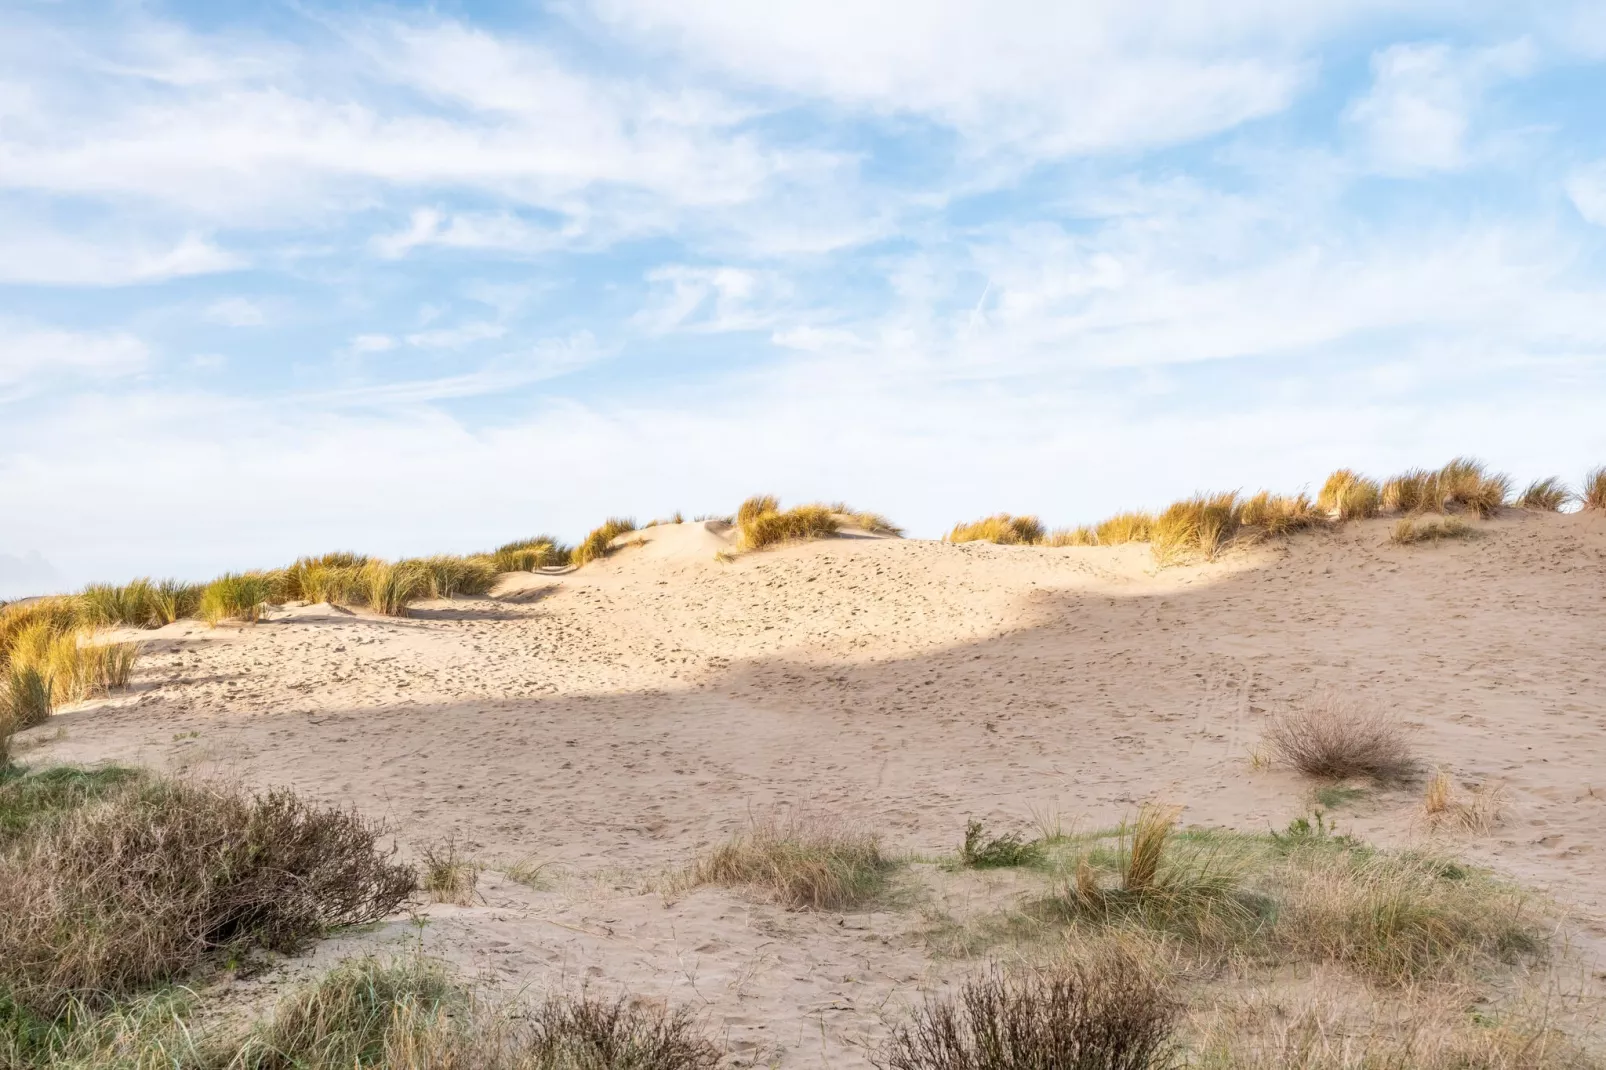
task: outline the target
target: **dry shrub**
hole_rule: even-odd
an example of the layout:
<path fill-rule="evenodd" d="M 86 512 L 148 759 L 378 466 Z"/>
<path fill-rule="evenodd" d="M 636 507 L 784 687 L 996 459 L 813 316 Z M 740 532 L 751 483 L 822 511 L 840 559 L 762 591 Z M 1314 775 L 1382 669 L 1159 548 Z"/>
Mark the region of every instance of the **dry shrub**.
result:
<path fill-rule="evenodd" d="M 1096 525 L 1095 534 L 1100 545 L 1119 545 L 1129 543 L 1143 543 L 1149 541 L 1155 518 L 1150 513 L 1138 511 L 1119 513 Z"/>
<path fill-rule="evenodd" d="M 1412 545 L 1425 542 L 1434 544 L 1451 539 L 1468 539 L 1476 537 L 1478 531 L 1465 521 L 1457 517 L 1403 517 L 1394 524 L 1389 537 L 1391 542 L 1398 545 Z"/>
<path fill-rule="evenodd" d="M 1554 512 L 1558 512 L 1574 498 L 1573 492 L 1559 477 L 1547 477 L 1530 483 L 1515 500 L 1515 505 L 1526 510 Z"/>
<path fill-rule="evenodd" d="M 430 583 L 428 574 L 411 562 L 396 563 L 370 562 L 362 571 L 362 590 L 369 608 L 382 615 L 396 617 L 408 617 L 410 604 L 427 596 Z"/>
<path fill-rule="evenodd" d="M 1197 557 L 1213 561 L 1238 533 L 1240 526 L 1238 496 L 1234 491 L 1215 494 L 1201 495 L 1172 504 L 1155 519 L 1150 532 L 1150 543 L 1156 559 L 1163 563 L 1173 563 Z"/>
<path fill-rule="evenodd" d="M 1606 510 L 1606 465 L 1591 470 L 1585 475 L 1581 490 L 1578 496 L 1584 510 Z"/>
<path fill-rule="evenodd" d="M 569 562 L 577 567 L 605 557 L 613 552 L 612 543 L 618 536 L 636 530 L 635 520 L 627 518 L 609 518 L 604 524 L 591 531 L 581 543 L 570 552 Z"/>
<path fill-rule="evenodd" d="M 136 782 L 27 828 L 0 850 L 0 987 L 14 1005 L 49 1019 L 76 1000 L 94 1006 L 183 975 L 219 949 L 257 947 L 286 952 L 299 949 L 334 926 L 369 922 L 393 913 L 415 886 L 411 869 L 394 864 L 375 845 L 383 830 L 350 812 L 316 807 L 285 790 L 254 797 L 216 785 L 163 782 Z"/>
<path fill-rule="evenodd" d="M 1150 966 L 1135 955 L 1113 948 L 1042 972 L 1007 974 L 996 969 L 963 985 L 956 997 L 928 999 L 907 1024 L 896 1026 L 875 1063 L 883 1070 L 1148 1070 L 1180 1065 L 1172 1034 L 1180 1006 Z"/>
<path fill-rule="evenodd" d="M 535 571 L 542 568 L 562 566 L 569 563 L 571 551 L 554 536 L 542 535 L 512 542 L 497 548 L 491 555 L 491 564 L 496 572 Z"/>
<path fill-rule="evenodd" d="M 1057 529 L 1049 533 L 1045 541 L 1048 546 L 1055 547 L 1098 546 L 1098 538 L 1095 528 L 1089 524 L 1072 528 L 1065 528 Z"/>
<path fill-rule="evenodd" d="M 892 863 L 880 850 L 878 837 L 837 823 L 794 812 L 783 819 L 774 814 L 706 854 L 693 865 L 688 878 L 693 885 L 710 884 L 751 889 L 794 909 L 839 910 L 861 906 L 883 892 Z"/>
<path fill-rule="evenodd" d="M 199 612 L 208 624 L 215 626 L 226 619 L 253 623 L 259 620 L 264 606 L 273 595 L 272 586 L 268 577 L 259 573 L 232 574 L 228 573 L 206 585 L 201 594 Z"/>
<path fill-rule="evenodd" d="M 1281 905 L 1273 940 L 1284 951 L 1310 961 L 1339 963 L 1375 984 L 1399 986 L 1481 972 L 1488 967 L 1543 956 L 1549 932 L 1537 910 L 1521 891 L 1461 866 L 1421 856 L 1350 850 L 1304 849 L 1293 853 L 1294 874 Z"/>
<path fill-rule="evenodd" d="M 1407 778 L 1416 772 L 1418 763 L 1401 722 L 1390 712 L 1329 691 L 1272 717 L 1265 730 L 1265 741 L 1272 755 L 1310 776 L 1337 779 L 1363 775 L 1386 781 Z"/>
<path fill-rule="evenodd" d="M 1036 516 L 1013 516 L 1004 512 L 974 522 L 956 524 L 944 540 L 950 543 L 960 543 L 982 541 L 1003 545 L 1032 545 L 1042 542 L 1045 536 L 1045 529 Z"/>
<path fill-rule="evenodd" d="M 270 1021 L 258 1027 L 229 1062 L 229 1070 L 506 1070 L 714 1070 L 724 1054 L 703 1035 L 695 1018 L 684 1009 L 674 1012 L 640 1001 L 554 994 L 532 1006 L 491 1003 L 455 981 L 440 964 L 422 958 L 390 962 L 365 958 L 348 961 L 281 1001 Z"/>
<path fill-rule="evenodd" d="M 1376 516 L 1382 505 L 1382 491 L 1377 483 L 1349 469 L 1339 469 L 1332 473 L 1324 484 L 1317 498 L 1316 508 L 1342 521 Z"/>
<path fill-rule="evenodd" d="M 757 550 L 789 541 L 833 536 L 840 530 L 841 521 L 831 509 L 818 505 L 802 505 L 783 512 L 769 511 L 754 515 L 744 522 L 739 522 L 739 541 L 742 549 Z"/>
<path fill-rule="evenodd" d="M 1290 496 L 1274 495 L 1266 491 L 1262 491 L 1240 504 L 1239 521 L 1245 528 L 1257 528 L 1272 536 L 1279 536 L 1321 525 L 1326 519 L 1304 493 Z"/>

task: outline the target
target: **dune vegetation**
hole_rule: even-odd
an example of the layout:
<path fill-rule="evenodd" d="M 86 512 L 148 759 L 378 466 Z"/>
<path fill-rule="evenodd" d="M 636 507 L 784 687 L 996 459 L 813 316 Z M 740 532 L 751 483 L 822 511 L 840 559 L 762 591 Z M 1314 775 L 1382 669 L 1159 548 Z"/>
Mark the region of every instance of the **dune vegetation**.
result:
<path fill-rule="evenodd" d="M 881 514 L 856 509 L 842 502 L 805 504 L 783 510 L 778 496 L 753 495 L 741 503 L 733 519 L 740 549 L 752 551 L 764 549 L 787 542 L 833 537 L 847 526 L 878 535 L 901 536 L 903 530 Z"/>
<path fill-rule="evenodd" d="M 615 517 L 607 520 L 601 525 L 590 532 L 569 554 L 569 563 L 580 568 L 589 562 L 609 556 L 614 550 L 613 542 L 621 535 L 637 530 L 637 525 L 633 519 Z"/>

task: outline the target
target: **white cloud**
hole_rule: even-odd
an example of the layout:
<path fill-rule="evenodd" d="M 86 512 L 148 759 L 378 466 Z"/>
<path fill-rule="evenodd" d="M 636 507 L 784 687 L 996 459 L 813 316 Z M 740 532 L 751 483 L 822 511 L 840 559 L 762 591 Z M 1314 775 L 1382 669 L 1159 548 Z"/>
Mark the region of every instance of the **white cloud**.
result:
<path fill-rule="evenodd" d="M 206 317 L 210 320 L 227 326 L 238 327 L 261 326 L 265 321 L 265 313 L 261 305 L 248 299 L 239 297 L 231 297 L 218 300 L 209 305 L 205 311 Z"/>
<path fill-rule="evenodd" d="M 27 393 L 44 386 L 48 381 L 79 376 L 109 377 L 124 376 L 141 370 L 147 365 L 150 354 L 147 346 L 135 336 L 125 331 L 78 331 L 0 319 L 0 399 L 6 394 Z"/>
<path fill-rule="evenodd" d="M 0 282 L 73 286 L 117 286 L 162 282 L 176 278 L 235 270 L 245 264 L 242 257 L 224 250 L 198 234 L 186 235 L 175 244 L 157 245 L 142 241 L 90 238 L 30 225 L 0 226 Z"/>
<path fill-rule="evenodd" d="M 646 276 L 653 289 L 645 307 L 631 319 L 631 325 L 648 334 L 660 334 L 679 329 L 711 333 L 762 328 L 774 324 L 780 302 L 787 288 L 783 282 L 771 274 L 730 266 L 710 268 L 670 265 L 655 269 Z"/>
<path fill-rule="evenodd" d="M 357 335 L 350 340 L 347 347 L 350 352 L 357 354 L 362 354 L 382 352 L 393 349 L 397 344 L 394 338 L 384 334 L 370 333 Z"/>
<path fill-rule="evenodd" d="M 375 250 L 388 259 L 400 259 L 419 247 L 434 246 L 463 250 L 531 255 L 559 248 L 580 236 L 582 228 L 571 223 L 559 228 L 537 226 L 509 213 L 444 212 L 437 209 L 427 208 L 413 211 L 407 227 L 399 231 L 378 236 L 372 241 Z"/>
<path fill-rule="evenodd" d="M 474 343 L 503 337 L 507 332 L 506 326 L 489 322 L 473 322 L 453 328 L 442 328 L 408 334 L 406 340 L 409 345 L 420 348 L 437 349 L 461 349 Z"/>
<path fill-rule="evenodd" d="M 1576 170 L 1567 180 L 1566 187 L 1569 196 L 1580 215 L 1590 222 L 1602 226 L 1606 226 L 1606 162 Z"/>
<path fill-rule="evenodd" d="M 1459 50 L 1443 44 L 1393 45 L 1374 55 L 1372 65 L 1374 80 L 1367 94 L 1352 105 L 1347 117 L 1361 132 L 1371 165 L 1389 174 L 1461 168 L 1469 159 L 1468 141 L 1477 102 L 1486 89 L 1497 81 L 1525 74 L 1534 64 L 1535 52 L 1530 42 L 1522 40 L 1489 49 Z"/>

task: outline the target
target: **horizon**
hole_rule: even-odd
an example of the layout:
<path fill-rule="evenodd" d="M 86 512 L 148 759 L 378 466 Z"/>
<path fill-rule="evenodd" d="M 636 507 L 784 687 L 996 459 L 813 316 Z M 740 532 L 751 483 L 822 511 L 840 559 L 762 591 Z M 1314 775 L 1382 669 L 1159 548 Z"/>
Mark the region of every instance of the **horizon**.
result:
<path fill-rule="evenodd" d="M 198 579 L 343 547 L 386 557 L 479 550 L 547 530 L 573 542 L 606 516 L 723 513 L 754 492 L 875 509 L 922 538 L 1000 510 L 1068 526 L 1210 490 L 1313 490 L 1339 466 L 1381 476 L 1471 453 L 1518 480 L 1579 477 L 1606 457 L 1606 122 L 1588 103 L 1606 94 L 1606 8 L 1563 2 L 1537 15 L 1496 5 L 1234 3 L 1201 16 L 1179 4 L 771 4 L 579 0 L 545 5 L 265 5 L 224 13 L 191 3 L 18 5 L 0 19 L 0 502 L 0 598 L 142 575 Z"/>

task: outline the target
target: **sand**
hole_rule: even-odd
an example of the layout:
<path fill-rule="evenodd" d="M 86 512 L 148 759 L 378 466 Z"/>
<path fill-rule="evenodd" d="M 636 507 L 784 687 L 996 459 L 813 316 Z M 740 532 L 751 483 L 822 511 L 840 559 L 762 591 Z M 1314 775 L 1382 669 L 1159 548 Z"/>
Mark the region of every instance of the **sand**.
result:
<path fill-rule="evenodd" d="M 1153 797 L 1184 806 L 1183 821 L 1264 831 L 1312 808 L 1309 781 L 1250 760 L 1268 714 L 1326 687 L 1399 711 L 1424 757 L 1466 786 L 1500 787 L 1508 801 L 1505 820 L 1486 833 L 1429 831 L 1420 815 L 1420 787 L 1374 791 L 1337 811 L 1342 829 L 1385 844 L 1452 835 L 1454 851 L 1553 893 L 1578 919 L 1573 939 L 1589 950 L 1606 934 L 1606 687 L 1606 516 L 1508 514 L 1470 543 L 1393 547 L 1382 520 L 1233 552 L 1214 564 L 1158 570 L 1145 547 L 1047 549 L 851 537 L 717 560 L 730 534 L 697 522 L 651 528 L 611 558 L 563 575 L 510 575 L 490 598 L 425 604 L 398 621 L 322 606 L 288 607 L 255 626 L 178 625 L 137 635 L 147 646 L 132 693 L 66 712 L 20 739 L 26 761 L 133 763 L 291 787 L 389 819 L 404 852 L 450 837 L 488 867 L 472 906 L 421 905 L 422 927 L 406 920 L 322 948 L 305 970 L 339 953 L 415 943 L 514 987 L 585 983 L 693 1005 L 748 1063 L 789 1067 L 862 1066 L 902 1007 L 975 965 L 931 954 L 930 931 L 946 914 L 1009 894 L 1009 879 L 922 868 L 926 900 L 916 907 L 850 916 L 792 912 L 718 888 L 666 896 L 653 882 L 775 805 L 800 806 L 863 823 L 898 851 L 952 852 L 971 816 L 1003 829 L 1052 820 L 1089 827 L 1112 823 Z M 536 888 L 496 872 L 522 862 L 546 865 Z"/>

